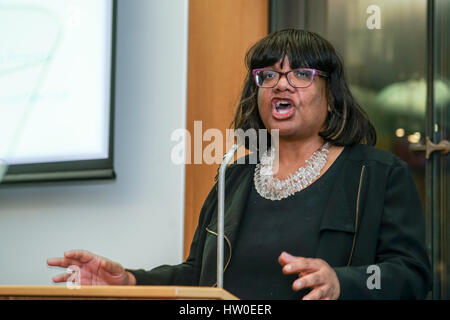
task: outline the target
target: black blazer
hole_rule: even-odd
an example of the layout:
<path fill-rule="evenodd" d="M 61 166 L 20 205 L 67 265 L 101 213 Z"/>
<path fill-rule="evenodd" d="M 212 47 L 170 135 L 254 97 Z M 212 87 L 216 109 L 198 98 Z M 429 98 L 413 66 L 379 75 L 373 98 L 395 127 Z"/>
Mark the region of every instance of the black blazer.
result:
<path fill-rule="evenodd" d="M 325 260 L 336 271 L 340 284 L 340 299 L 424 299 L 431 288 L 431 275 L 429 258 L 425 246 L 425 221 L 419 196 L 413 179 L 406 163 L 387 151 L 364 145 L 346 146 L 350 149 L 334 184 L 321 222 L 319 243 L 315 257 Z M 209 194 L 201 210 L 199 221 L 191 246 L 188 259 L 184 263 L 174 266 L 164 265 L 149 271 L 141 270 L 128 270 L 136 276 L 137 284 L 156 285 L 189 285 L 212 286 L 216 285 L 217 207 L 217 183 Z M 232 256 L 233 247 L 252 182 L 255 164 L 231 164 L 226 172 L 225 229 L 225 270 Z M 380 270 L 379 289 L 367 284 L 374 271 L 367 267 L 375 264 Z"/>

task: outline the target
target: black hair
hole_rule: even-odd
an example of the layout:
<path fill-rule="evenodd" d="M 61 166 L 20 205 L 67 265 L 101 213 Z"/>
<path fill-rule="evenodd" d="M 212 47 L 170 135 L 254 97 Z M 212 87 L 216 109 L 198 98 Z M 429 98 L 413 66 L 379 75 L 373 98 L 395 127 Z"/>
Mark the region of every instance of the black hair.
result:
<path fill-rule="evenodd" d="M 328 102 L 331 108 L 326 117 L 325 129 L 318 134 L 325 140 L 335 145 L 345 146 L 362 143 L 375 146 L 376 140 L 376 132 L 367 115 L 354 98 L 350 90 L 344 74 L 344 65 L 334 48 L 329 42 L 314 32 L 297 29 L 287 29 L 271 33 L 256 43 L 247 51 L 246 58 L 247 74 L 240 100 L 232 125 L 233 129 L 241 129 L 245 130 L 252 129 L 266 129 L 258 112 L 257 98 L 258 88 L 254 81 L 252 73 L 253 69 L 271 66 L 287 56 L 292 68 L 314 68 L 328 73 L 329 77 L 324 78 L 326 82 L 326 90 Z M 252 149 L 246 141 L 246 148 Z"/>

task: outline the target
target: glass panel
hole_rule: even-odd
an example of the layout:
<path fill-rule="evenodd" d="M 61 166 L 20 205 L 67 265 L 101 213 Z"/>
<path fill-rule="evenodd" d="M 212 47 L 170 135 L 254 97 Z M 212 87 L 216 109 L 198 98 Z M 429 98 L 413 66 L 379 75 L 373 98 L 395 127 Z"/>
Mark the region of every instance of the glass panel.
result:
<path fill-rule="evenodd" d="M 318 4 L 307 0 L 306 28 L 322 35 L 332 43 L 343 58 L 348 78 L 353 93 L 377 129 L 377 147 L 389 150 L 408 163 L 415 180 L 422 201 L 427 223 L 427 247 L 431 259 L 432 249 L 432 212 L 426 207 L 428 194 L 425 190 L 430 190 L 429 182 L 426 178 L 426 161 L 424 153 L 413 153 L 408 150 L 411 143 L 424 143 L 426 135 L 427 57 L 427 0 L 361 0 L 357 1 L 347 0 L 328 0 L 326 4 L 327 8 L 327 17 L 324 24 L 324 17 L 314 17 L 315 8 Z"/>
<path fill-rule="evenodd" d="M 408 163 L 419 191 L 427 221 L 427 246 L 431 259 L 432 247 L 432 210 L 426 210 L 427 194 L 426 161 L 424 153 L 413 153 L 408 150 L 411 143 L 424 143 L 426 135 L 427 59 L 427 0 L 361 0 L 357 1 L 347 0 L 328 0 L 326 26 L 318 19 L 313 19 L 310 14 L 314 10 L 308 10 L 307 21 L 307 28 L 322 35 L 332 43 L 343 58 L 351 88 L 356 99 L 368 114 L 377 131 L 377 147 L 389 150 Z"/>
<path fill-rule="evenodd" d="M 450 68 L 449 64 L 450 48 L 449 35 L 450 25 L 449 21 L 450 15 L 450 2 L 447 0 L 436 0 L 434 10 L 435 14 L 434 21 L 435 30 L 434 47 L 434 112 L 435 125 L 433 129 L 434 133 L 434 142 L 438 143 L 443 140 L 450 140 L 449 131 L 450 116 L 448 112 L 450 104 Z M 450 286 L 449 277 L 450 273 L 449 260 L 450 218 L 449 214 L 448 201 L 450 194 L 448 184 L 450 173 L 450 159 L 449 155 L 436 154 L 437 165 L 436 176 L 434 177 L 437 194 L 435 208 L 436 225 L 439 231 L 439 247 L 437 268 L 440 275 L 439 295 L 441 299 L 450 299 Z"/>
<path fill-rule="evenodd" d="M 309 13 L 314 10 L 308 10 L 307 29 L 320 33 L 333 44 L 343 59 L 353 94 L 366 111 L 377 130 L 378 138 L 377 147 L 389 150 L 407 162 L 414 175 L 423 204 L 425 201 L 425 158 L 423 153 L 414 154 L 409 151 L 409 144 L 424 141 L 425 133 L 426 89 L 426 0 L 362 0 L 358 1 L 334 0 L 327 2 L 327 18 L 325 31 L 321 19 L 314 19 Z"/>

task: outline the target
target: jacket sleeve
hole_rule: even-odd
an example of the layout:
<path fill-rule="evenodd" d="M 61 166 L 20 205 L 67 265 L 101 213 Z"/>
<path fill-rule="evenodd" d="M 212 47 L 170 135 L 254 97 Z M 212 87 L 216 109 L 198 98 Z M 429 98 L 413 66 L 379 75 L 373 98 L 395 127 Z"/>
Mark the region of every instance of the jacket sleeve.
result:
<path fill-rule="evenodd" d="M 215 187 L 213 187 L 204 203 L 200 214 L 199 221 L 190 248 L 189 255 L 185 262 L 177 265 L 162 265 L 151 270 L 137 269 L 125 269 L 135 276 L 137 285 L 198 285 L 203 250 L 205 238 L 205 227 L 208 223 L 210 218 L 209 209 L 215 201 L 216 197 Z"/>
<path fill-rule="evenodd" d="M 375 264 L 375 270 L 367 267 L 371 265 L 339 267 L 334 268 L 340 283 L 340 299 L 424 299 L 431 288 L 431 273 L 429 260 L 425 246 L 425 221 L 421 203 L 414 181 L 408 167 L 403 161 L 399 160 L 392 168 L 389 175 L 384 198 L 384 207 L 378 237 Z M 377 284 L 377 268 L 379 272 L 379 278 Z"/>

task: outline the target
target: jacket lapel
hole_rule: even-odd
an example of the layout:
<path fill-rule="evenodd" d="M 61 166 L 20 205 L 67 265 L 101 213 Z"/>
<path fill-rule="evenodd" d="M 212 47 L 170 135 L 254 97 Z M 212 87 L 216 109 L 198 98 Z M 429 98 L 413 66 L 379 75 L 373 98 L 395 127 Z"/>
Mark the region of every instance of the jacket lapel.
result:
<path fill-rule="evenodd" d="M 247 203 L 248 194 L 252 185 L 252 180 L 255 165 L 237 165 L 231 172 L 226 174 L 225 189 L 224 235 L 226 241 L 225 246 L 229 248 L 224 250 L 224 260 L 226 263 L 223 269 L 226 269 L 232 254 L 232 249 L 239 229 L 238 227 Z M 218 233 L 217 210 L 217 201 L 213 202 L 211 221 L 205 230 L 214 236 L 214 241 L 209 243 L 206 239 L 205 248 L 206 256 L 204 260 L 200 281 L 200 285 L 211 285 L 216 282 L 217 254 L 217 237 Z"/>
<path fill-rule="evenodd" d="M 320 258 L 326 261 L 332 266 L 345 266 L 350 262 L 357 233 L 357 222 L 360 221 L 362 212 L 360 210 L 365 198 L 365 192 L 366 186 L 363 167 L 360 161 L 344 161 L 342 169 L 336 179 L 329 197 L 322 219 L 320 227 L 319 243 L 316 252 L 316 258 Z M 352 148 L 347 154 L 347 158 L 351 156 Z M 356 217 L 359 211 L 358 221 Z M 357 210 L 357 202 L 359 207 Z"/>
<path fill-rule="evenodd" d="M 252 181 L 255 165 L 241 165 L 237 164 L 239 167 L 234 170 L 230 176 L 227 176 L 225 184 L 225 198 L 224 231 L 225 235 L 230 241 L 232 245 L 237 234 L 239 224 L 247 203 L 248 195 L 252 186 Z M 217 210 L 215 207 L 214 214 L 208 227 L 211 230 L 217 233 Z"/>

